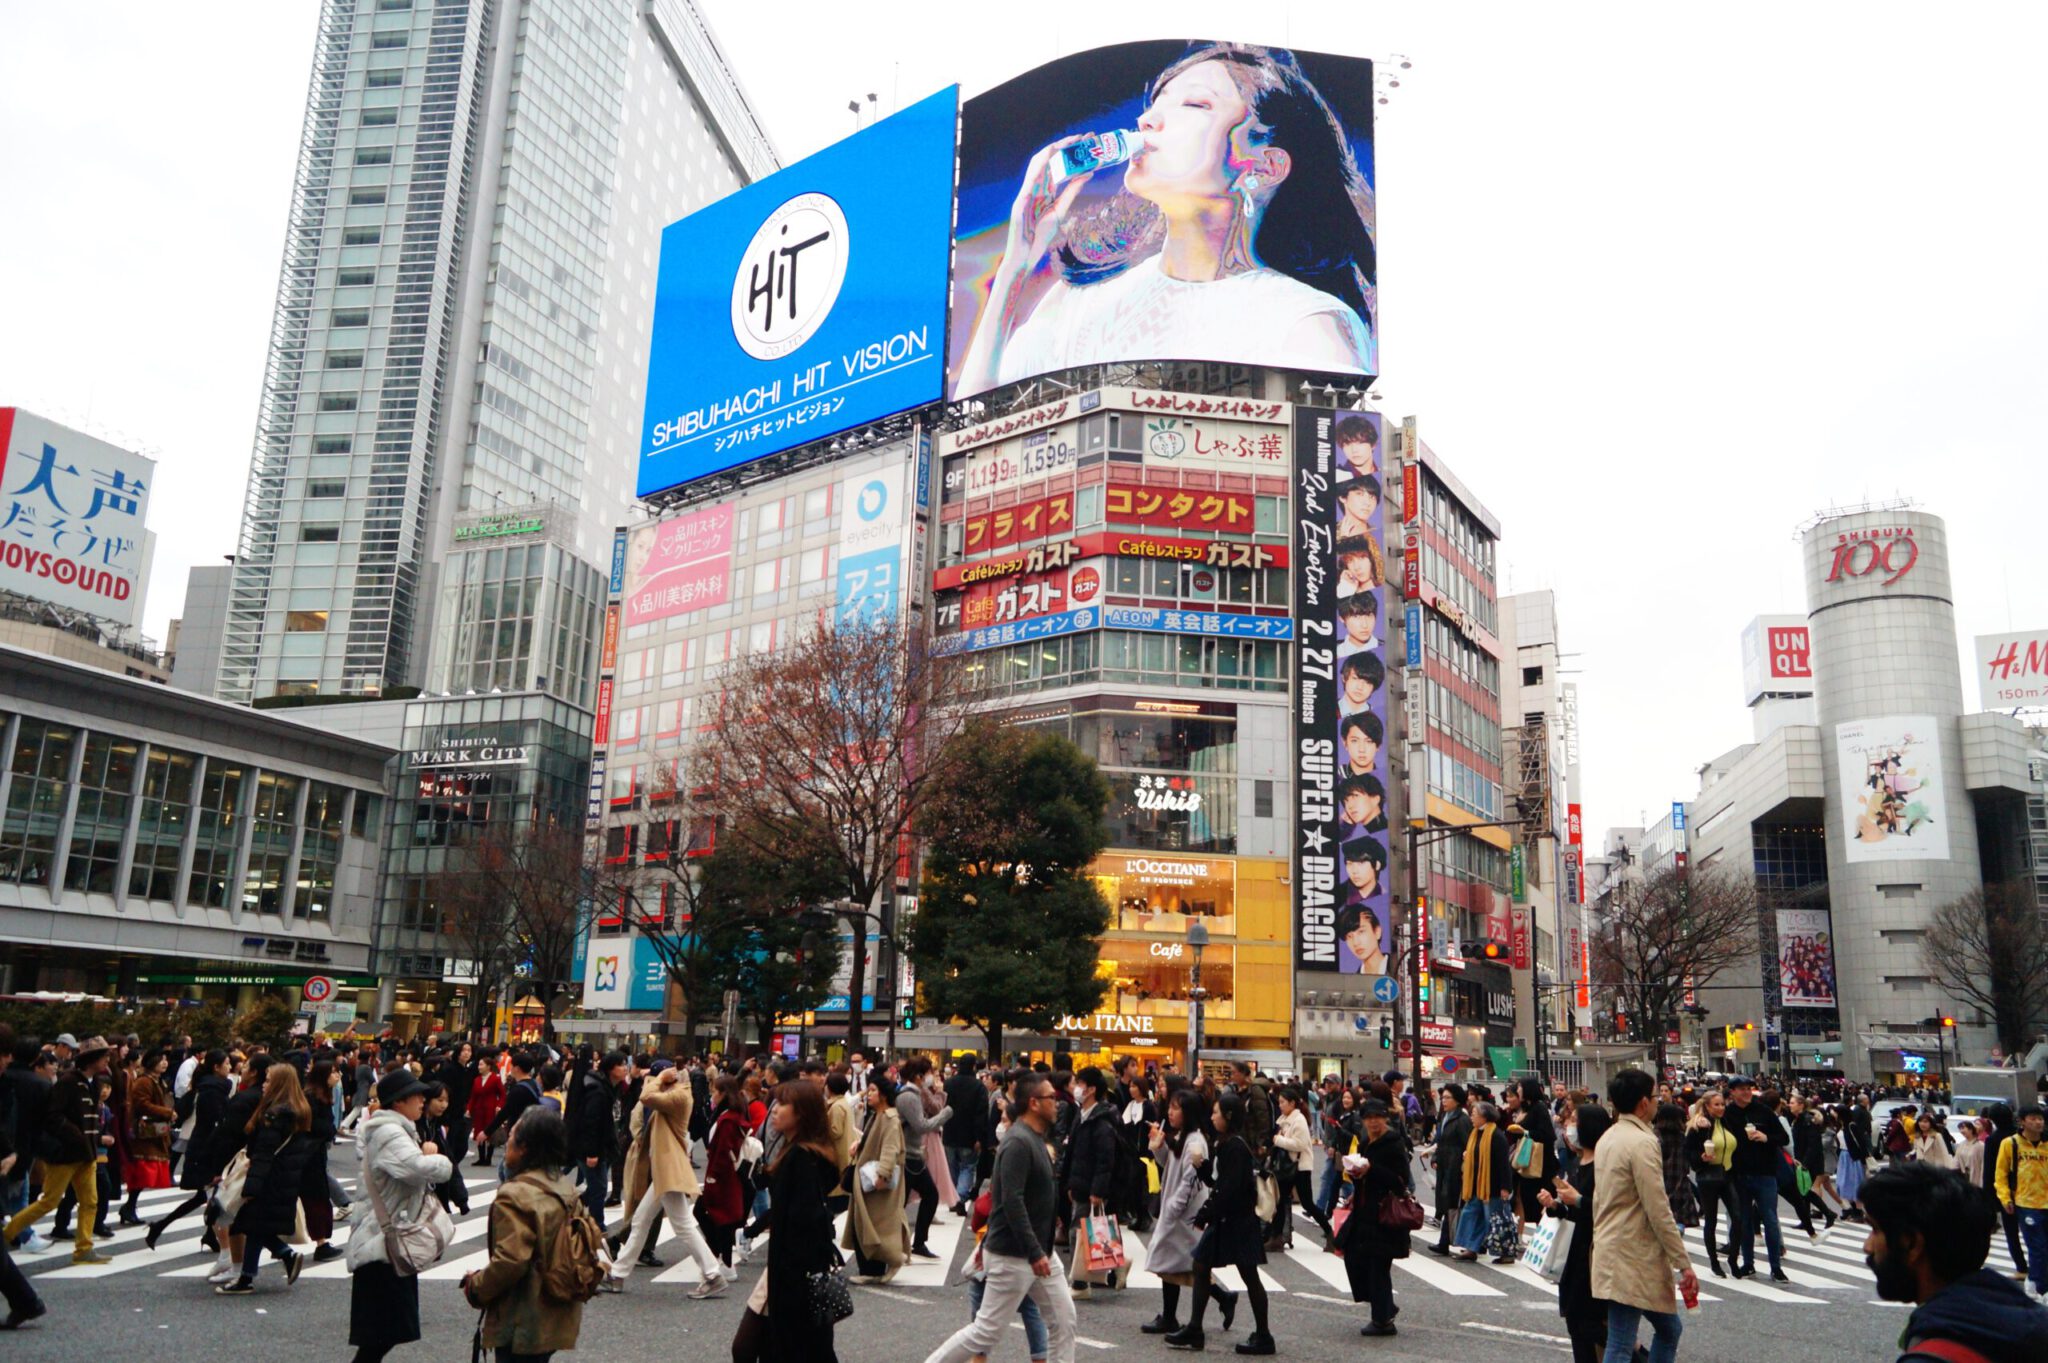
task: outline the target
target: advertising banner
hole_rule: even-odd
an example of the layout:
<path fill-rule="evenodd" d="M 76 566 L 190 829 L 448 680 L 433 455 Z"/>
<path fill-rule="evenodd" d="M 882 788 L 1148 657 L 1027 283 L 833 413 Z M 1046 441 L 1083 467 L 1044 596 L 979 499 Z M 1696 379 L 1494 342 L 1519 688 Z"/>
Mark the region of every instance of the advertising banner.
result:
<path fill-rule="evenodd" d="M 661 1009 L 666 997 L 667 971 L 657 952 L 644 946 L 637 935 L 590 937 L 585 946 L 582 1001 L 584 1008 L 649 1011 Z"/>
<path fill-rule="evenodd" d="M 1000 558 L 941 567 L 933 575 L 933 590 L 944 591 L 1012 577 L 1025 577 L 1062 570 L 1078 560 L 1106 555 L 1175 561 L 1219 568 L 1263 569 L 1288 566 L 1288 546 L 1239 540 L 1194 539 L 1125 532 L 1098 532 L 1017 552 Z"/>
<path fill-rule="evenodd" d="M 904 487 L 904 469 L 898 465 L 851 476 L 841 483 L 838 504 L 844 508 L 838 550 L 836 606 L 838 619 L 871 622 L 894 619 L 902 593 L 903 551 L 908 535 L 908 505 Z"/>
<path fill-rule="evenodd" d="M 1511 923 L 1511 957 L 1514 970 L 1525 971 L 1532 968 L 1532 947 L 1531 916 L 1527 910 L 1512 910 Z"/>
<path fill-rule="evenodd" d="M 631 531 L 627 537 L 623 576 L 624 627 L 631 627 L 719 605 L 727 601 L 731 587 L 734 508 L 730 502 L 695 508 Z"/>
<path fill-rule="evenodd" d="M 1295 428 L 1293 586 L 1297 638 L 1294 707 L 1297 803 L 1294 849 L 1294 883 L 1297 895 L 1296 968 L 1366 975 L 1390 974 L 1395 951 L 1389 904 L 1389 848 L 1383 809 L 1386 786 L 1386 707 L 1378 593 L 1357 588 L 1343 568 L 1348 553 L 1383 543 L 1380 485 L 1344 458 L 1346 448 L 1378 448 L 1377 416 L 1298 406 Z"/>
<path fill-rule="evenodd" d="M 0 407 L 0 589 L 127 626 L 137 626 L 146 585 L 145 523 L 150 486 L 155 482 L 154 461 L 18 408 Z"/>
<path fill-rule="evenodd" d="M 2048 705 L 2048 631 L 1976 636 L 1977 677 L 1982 707 L 1988 710 Z"/>
<path fill-rule="evenodd" d="M 1248 533 L 1256 526 L 1255 499 L 1250 493 L 1210 491 L 1164 486 L 1113 484 L 1104 489 L 1104 518 L 1109 523 Z"/>
<path fill-rule="evenodd" d="M 1017 506 L 1001 508 L 966 518 L 963 534 L 963 553 L 970 555 L 987 552 L 1014 544 L 1071 533 L 1074 527 L 1073 510 L 1074 494 L 1069 490 Z"/>
<path fill-rule="evenodd" d="M 935 655 L 975 651 L 1102 627 L 1154 633 L 1183 634 L 1217 637 L 1287 640 L 1294 636 L 1295 622 L 1289 618 L 1140 607 L 1111 606 L 1074 610 L 937 637 L 932 644 Z"/>
<path fill-rule="evenodd" d="M 1100 48 L 1061 58 L 966 102 L 962 109 L 957 236 L 950 333 L 954 398 L 1057 370 L 1110 361 L 1205 360 L 1361 375 L 1377 374 L 1372 65 L 1363 59 L 1231 44 L 1146 41 Z M 1196 279 L 1167 270 L 1188 231 L 1200 234 L 1200 255 L 1213 263 Z M 1219 260 L 1202 224 L 1229 221 L 1229 245 Z"/>
<path fill-rule="evenodd" d="M 670 225 L 662 234 L 637 491 L 642 497 L 941 398 L 942 392 L 958 88 L 950 88 Z"/>
<path fill-rule="evenodd" d="M 1764 695 L 1801 696 L 1814 694 L 1809 625 L 1804 615 L 1755 616 L 1742 633 L 1742 655 L 1745 704 L 1753 704 Z"/>
<path fill-rule="evenodd" d="M 1850 862 L 1947 859 L 1949 853 L 1945 800 L 1941 784 L 1941 746 L 1935 718 L 1928 715 L 1884 716 L 1836 725 L 1839 770 L 1842 783 L 1845 855 Z"/>
<path fill-rule="evenodd" d="M 1780 985 L 1785 1005 L 1833 1007 L 1836 1003 L 1835 966 L 1832 950 L 1830 914 L 1827 910 L 1779 910 L 1775 912 Z"/>

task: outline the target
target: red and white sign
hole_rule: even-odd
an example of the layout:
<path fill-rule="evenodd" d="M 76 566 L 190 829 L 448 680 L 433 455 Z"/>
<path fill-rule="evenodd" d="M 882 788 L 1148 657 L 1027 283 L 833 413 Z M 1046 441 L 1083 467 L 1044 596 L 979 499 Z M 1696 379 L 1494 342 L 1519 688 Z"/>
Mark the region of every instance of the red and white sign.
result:
<path fill-rule="evenodd" d="M 623 592 L 625 627 L 629 627 L 720 605 L 728 599 L 731 585 L 734 508 L 729 502 L 709 507 L 694 509 L 633 531 L 629 534 Z"/>
<path fill-rule="evenodd" d="M 1412 1058 L 1415 1047 L 1413 1041 L 1405 1036 L 1396 1040 L 1396 1055 L 1403 1059 Z"/>
<path fill-rule="evenodd" d="M 1420 1025 L 1420 1035 L 1424 1049 L 1449 1051 L 1456 1045 L 1455 1025 L 1450 1023 L 1442 1022 L 1423 1021 Z"/>
<path fill-rule="evenodd" d="M 1073 570 L 1068 579 L 1068 597 L 1073 606 L 1090 605 L 1100 599 L 1103 582 L 1101 569 L 1093 564 L 1084 564 Z"/>
<path fill-rule="evenodd" d="M 1178 561 L 1218 568 L 1286 568 L 1291 562 L 1286 545 L 1256 543 L 1246 540 L 1191 539 L 1130 532 L 1097 532 L 1021 550 L 1007 555 L 937 568 L 932 579 L 934 590 L 944 591 L 981 581 L 1010 576 L 1022 576 L 1063 567 L 1079 559 L 1109 555 Z"/>
<path fill-rule="evenodd" d="M 593 747 L 606 747 L 609 742 L 612 712 L 613 680 L 610 676 L 600 679 L 597 696 L 594 726 Z"/>
<path fill-rule="evenodd" d="M 1876 577 L 1880 586 L 1889 587 L 1908 574 L 1916 564 L 1919 550 L 1912 528 L 1901 526 L 1846 533 L 1838 536 L 1826 581 L 1830 583 Z"/>
<path fill-rule="evenodd" d="M 1020 505 L 992 510 L 966 517 L 962 549 L 969 555 L 984 553 L 1019 543 L 1071 533 L 1074 528 L 1072 491 L 1057 494 Z"/>
<path fill-rule="evenodd" d="M 1568 805 L 1568 844 L 1575 846 L 1582 845 L 1582 809 L 1580 804 L 1572 803 Z"/>
<path fill-rule="evenodd" d="M 1525 971 L 1532 968 L 1532 937 L 1529 911 L 1520 909 L 1512 911 L 1511 934 L 1512 963 L 1514 970 Z"/>
<path fill-rule="evenodd" d="M 1402 519 L 1404 524 L 1415 524 L 1420 519 L 1419 465 L 1411 458 L 1403 464 L 1402 475 L 1403 503 L 1402 508 Z"/>
<path fill-rule="evenodd" d="M 309 977 L 303 982 L 302 989 L 303 998 L 308 1004 L 321 1005 L 332 1000 L 336 987 L 336 981 L 330 977 L 317 975 Z"/>
<path fill-rule="evenodd" d="M 2038 706 L 2048 703 L 2048 631 L 1981 636 L 1976 637 L 1976 654 L 1981 703 L 1988 710 L 2025 706 Z"/>
<path fill-rule="evenodd" d="M 1745 703 L 1754 705 L 1762 696 L 1801 696 L 1814 694 L 1809 626 L 1803 616 L 1783 615 L 1753 617 L 1742 633 L 1742 651 Z"/>

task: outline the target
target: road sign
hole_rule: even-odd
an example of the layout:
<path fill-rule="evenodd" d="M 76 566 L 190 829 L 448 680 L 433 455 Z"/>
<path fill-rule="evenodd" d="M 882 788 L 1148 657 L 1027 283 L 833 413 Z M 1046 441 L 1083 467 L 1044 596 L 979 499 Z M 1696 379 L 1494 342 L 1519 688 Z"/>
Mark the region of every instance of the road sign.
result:
<path fill-rule="evenodd" d="M 1446 1055 L 1441 1061 L 1441 1069 L 1447 1073 L 1454 1073 L 1459 1068 L 1460 1060 L 1456 1055 Z"/>
<path fill-rule="evenodd" d="M 1398 1056 L 1405 1059 L 1414 1056 L 1414 1044 L 1411 1038 L 1398 1038 L 1396 1046 L 1396 1052 Z"/>
<path fill-rule="evenodd" d="M 336 982 L 332 977 L 318 975 L 307 978 L 303 983 L 302 990 L 305 1001 L 314 1005 L 326 1004 L 332 997 L 336 987 Z"/>
<path fill-rule="evenodd" d="M 1393 977 L 1382 975 L 1374 977 L 1371 988 L 1373 998 L 1378 1002 L 1388 1004 L 1396 1002 L 1399 994 L 1399 983 Z"/>

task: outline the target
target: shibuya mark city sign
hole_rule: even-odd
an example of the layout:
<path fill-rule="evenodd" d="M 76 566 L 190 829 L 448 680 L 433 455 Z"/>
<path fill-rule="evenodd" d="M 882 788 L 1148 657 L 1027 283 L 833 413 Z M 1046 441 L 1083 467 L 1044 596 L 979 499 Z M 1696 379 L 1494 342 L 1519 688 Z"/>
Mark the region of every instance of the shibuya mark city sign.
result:
<path fill-rule="evenodd" d="M 949 88 L 671 225 L 663 231 L 636 493 L 642 497 L 939 399 L 943 391 L 947 288 L 952 220 L 957 88 Z"/>

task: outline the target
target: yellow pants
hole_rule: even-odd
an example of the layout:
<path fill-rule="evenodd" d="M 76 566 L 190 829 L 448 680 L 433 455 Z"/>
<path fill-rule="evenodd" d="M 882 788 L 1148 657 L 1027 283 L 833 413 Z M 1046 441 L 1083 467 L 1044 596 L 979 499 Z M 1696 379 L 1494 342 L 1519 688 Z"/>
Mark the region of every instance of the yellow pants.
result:
<path fill-rule="evenodd" d="M 77 1198 L 73 1260 L 84 1260 L 92 1255 L 92 1229 L 96 1222 L 98 1207 L 97 1163 L 89 1160 L 73 1164 L 45 1164 L 42 1196 L 9 1220 L 0 1234 L 8 1243 L 43 1216 L 58 1207 L 67 1188 L 75 1189 Z"/>

